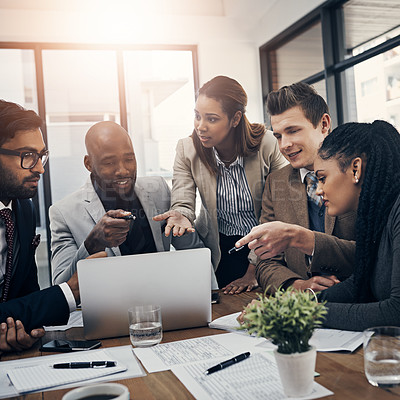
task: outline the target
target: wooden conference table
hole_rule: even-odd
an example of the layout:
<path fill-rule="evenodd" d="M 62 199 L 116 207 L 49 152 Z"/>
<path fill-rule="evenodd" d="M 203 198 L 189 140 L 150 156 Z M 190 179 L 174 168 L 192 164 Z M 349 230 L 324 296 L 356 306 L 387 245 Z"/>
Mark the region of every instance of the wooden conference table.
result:
<path fill-rule="evenodd" d="M 316 378 L 317 382 L 334 392 L 333 396 L 325 397 L 331 399 L 361 399 L 382 400 L 400 398 L 400 388 L 388 389 L 377 388 L 370 385 L 364 376 L 363 363 L 363 352 L 361 347 L 353 354 L 343 353 L 317 353 L 317 361 L 316 370 L 321 375 Z M 171 371 L 152 373 L 142 377 L 118 381 L 128 387 L 132 398 L 136 400 L 171 399 L 194 399 L 190 393 Z M 213 319 L 239 311 L 256 296 L 256 292 L 244 293 L 239 295 L 231 296 L 220 294 L 220 304 L 213 304 Z M 163 343 L 216 334 L 226 333 L 225 331 L 203 327 L 199 328 L 167 332 L 164 332 Z M 43 344 L 53 339 L 83 339 L 83 328 L 73 328 L 65 332 L 48 332 L 42 340 Z M 31 400 L 37 400 L 41 399 L 52 400 L 61 399 L 63 395 L 71 389 L 66 389 L 32 394 L 18 397 L 18 399 Z M 19 354 L 2 355 L 1 361 L 45 355 L 50 354 L 39 352 L 40 343 L 30 350 Z M 112 347 L 130 344 L 129 337 L 102 340 L 102 347 Z"/>

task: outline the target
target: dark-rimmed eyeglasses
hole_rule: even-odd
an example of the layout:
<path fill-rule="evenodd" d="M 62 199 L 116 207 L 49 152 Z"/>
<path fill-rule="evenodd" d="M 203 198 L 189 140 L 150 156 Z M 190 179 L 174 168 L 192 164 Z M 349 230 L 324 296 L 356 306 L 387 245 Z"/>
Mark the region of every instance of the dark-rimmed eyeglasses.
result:
<path fill-rule="evenodd" d="M 17 151 L 8 149 L 0 148 L 0 154 L 18 156 L 21 158 L 21 167 L 24 169 L 31 169 L 35 167 L 39 159 L 41 159 L 42 166 L 44 167 L 48 160 L 49 156 L 49 150 L 46 150 L 40 153 L 30 151 L 22 152 Z"/>

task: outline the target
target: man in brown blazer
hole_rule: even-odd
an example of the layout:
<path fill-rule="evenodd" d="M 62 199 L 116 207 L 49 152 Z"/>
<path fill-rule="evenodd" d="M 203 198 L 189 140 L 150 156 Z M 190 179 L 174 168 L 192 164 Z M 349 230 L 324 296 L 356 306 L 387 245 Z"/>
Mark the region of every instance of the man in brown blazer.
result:
<path fill-rule="evenodd" d="M 355 256 L 355 234 L 354 229 L 356 214 L 352 213 L 337 218 L 329 216 L 319 198 L 311 193 L 307 194 L 308 173 L 313 171 L 313 165 L 319 147 L 325 137 L 331 131 L 331 122 L 327 104 L 310 85 L 302 83 L 296 83 L 269 94 L 267 102 L 268 111 L 271 116 L 271 124 L 281 152 L 291 164 L 268 175 L 263 194 L 260 225 L 253 228 L 251 232 L 236 243 L 237 247 L 247 244 L 259 258 L 256 271 L 256 277 L 261 287 L 272 293 L 280 286 L 286 288 L 290 286 L 303 290 L 310 288 L 317 291 L 326 289 L 351 275 Z"/>

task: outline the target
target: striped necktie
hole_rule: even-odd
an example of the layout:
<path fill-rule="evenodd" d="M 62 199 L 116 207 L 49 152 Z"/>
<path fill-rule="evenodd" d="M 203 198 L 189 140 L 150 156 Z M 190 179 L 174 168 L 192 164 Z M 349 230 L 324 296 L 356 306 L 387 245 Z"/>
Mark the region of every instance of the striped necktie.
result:
<path fill-rule="evenodd" d="M 317 195 L 316 192 L 318 183 L 318 179 L 316 177 L 314 172 L 308 172 L 306 176 L 305 175 L 306 186 L 306 190 L 308 198 L 308 200 L 314 203 L 315 204 L 319 207 L 321 207 L 323 203 L 322 200 L 321 196 Z"/>
<path fill-rule="evenodd" d="M 0 218 L 2 218 L 4 222 L 6 230 L 6 236 L 7 249 L 6 268 L 4 278 L 3 294 L 2 295 L 1 302 L 6 302 L 7 300 L 10 284 L 12 272 L 13 258 L 13 251 L 14 239 L 15 225 L 12 216 L 12 212 L 10 208 L 5 208 L 0 211 Z"/>

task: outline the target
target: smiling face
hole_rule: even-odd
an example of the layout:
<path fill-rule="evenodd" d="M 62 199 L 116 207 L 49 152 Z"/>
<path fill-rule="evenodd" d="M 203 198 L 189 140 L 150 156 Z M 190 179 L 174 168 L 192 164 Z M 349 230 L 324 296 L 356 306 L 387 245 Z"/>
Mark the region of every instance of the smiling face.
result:
<path fill-rule="evenodd" d="M 217 100 L 208 97 L 204 95 L 200 95 L 196 101 L 195 112 L 194 127 L 200 141 L 204 147 L 208 148 L 217 147 L 215 148 L 233 146 L 234 136 L 234 132 L 233 128 L 237 126 L 241 118 L 241 114 L 238 110 L 233 118 L 229 121 L 228 115 L 223 110 L 221 105 Z"/>
<path fill-rule="evenodd" d="M 322 197 L 327 210 L 328 214 L 332 216 L 339 216 L 351 211 L 356 211 L 358 207 L 358 203 L 361 190 L 362 167 L 363 161 L 358 157 L 354 159 L 349 167 L 343 172 L 340 168 L 338 161 L 334 158 L 323 160 L 318 156 L 314 162 L 316 175 L 319 181 L 316 193 Z"/>
<path fill-rule="evenodd" d="M 324 114 L 321 120 L 316 127 L 305 117 L 303 110 L 299 107 L 293 107 L 280 114 L 271 116 L 271 123 L 274 135 L 277 139 L 280 150 L 286 159 L 291 163 L 292 167 L 297 169 L 302 168 L 306 168 L 310 170 L 314 170 L 314 161 L 321 143 L 330 130 L 331 121 L 328 114 Z"/>
<path fill-rule="evenodd" d="M 21 166 L 21 158 L 18 156 L 0 154 L 0 201 L 7 205 L 10 200 L 31 198 L 36 194 L 40 175 L 44 173 L 44 169 L 40 158 L 34 167 L 30 169 L 23 169 Z M 14 137 L 5 142 L 1 147 L 5 149 L 14 150 L 21 152 L 26 152 L 30 151 L 40 153 L 45 150 L 45 146 L 40 129 L 36 128 L 31 130 L 17 131 Z"/>
<path fill-rule="evenodd" d="M 84 162 L 86 167 L 92 174 L 92 176 L 101 189 L 110 195 L 114 194 L 122 198 L 132 193 L 136 179 L 137 166 L 132 144 L 128 134 L 122 127 L 117 124 L 110 122 L 102 122 L 97 124 L 89 130 L 86 139 L 86 144 L 88 153 L 85 157 Z"/>

